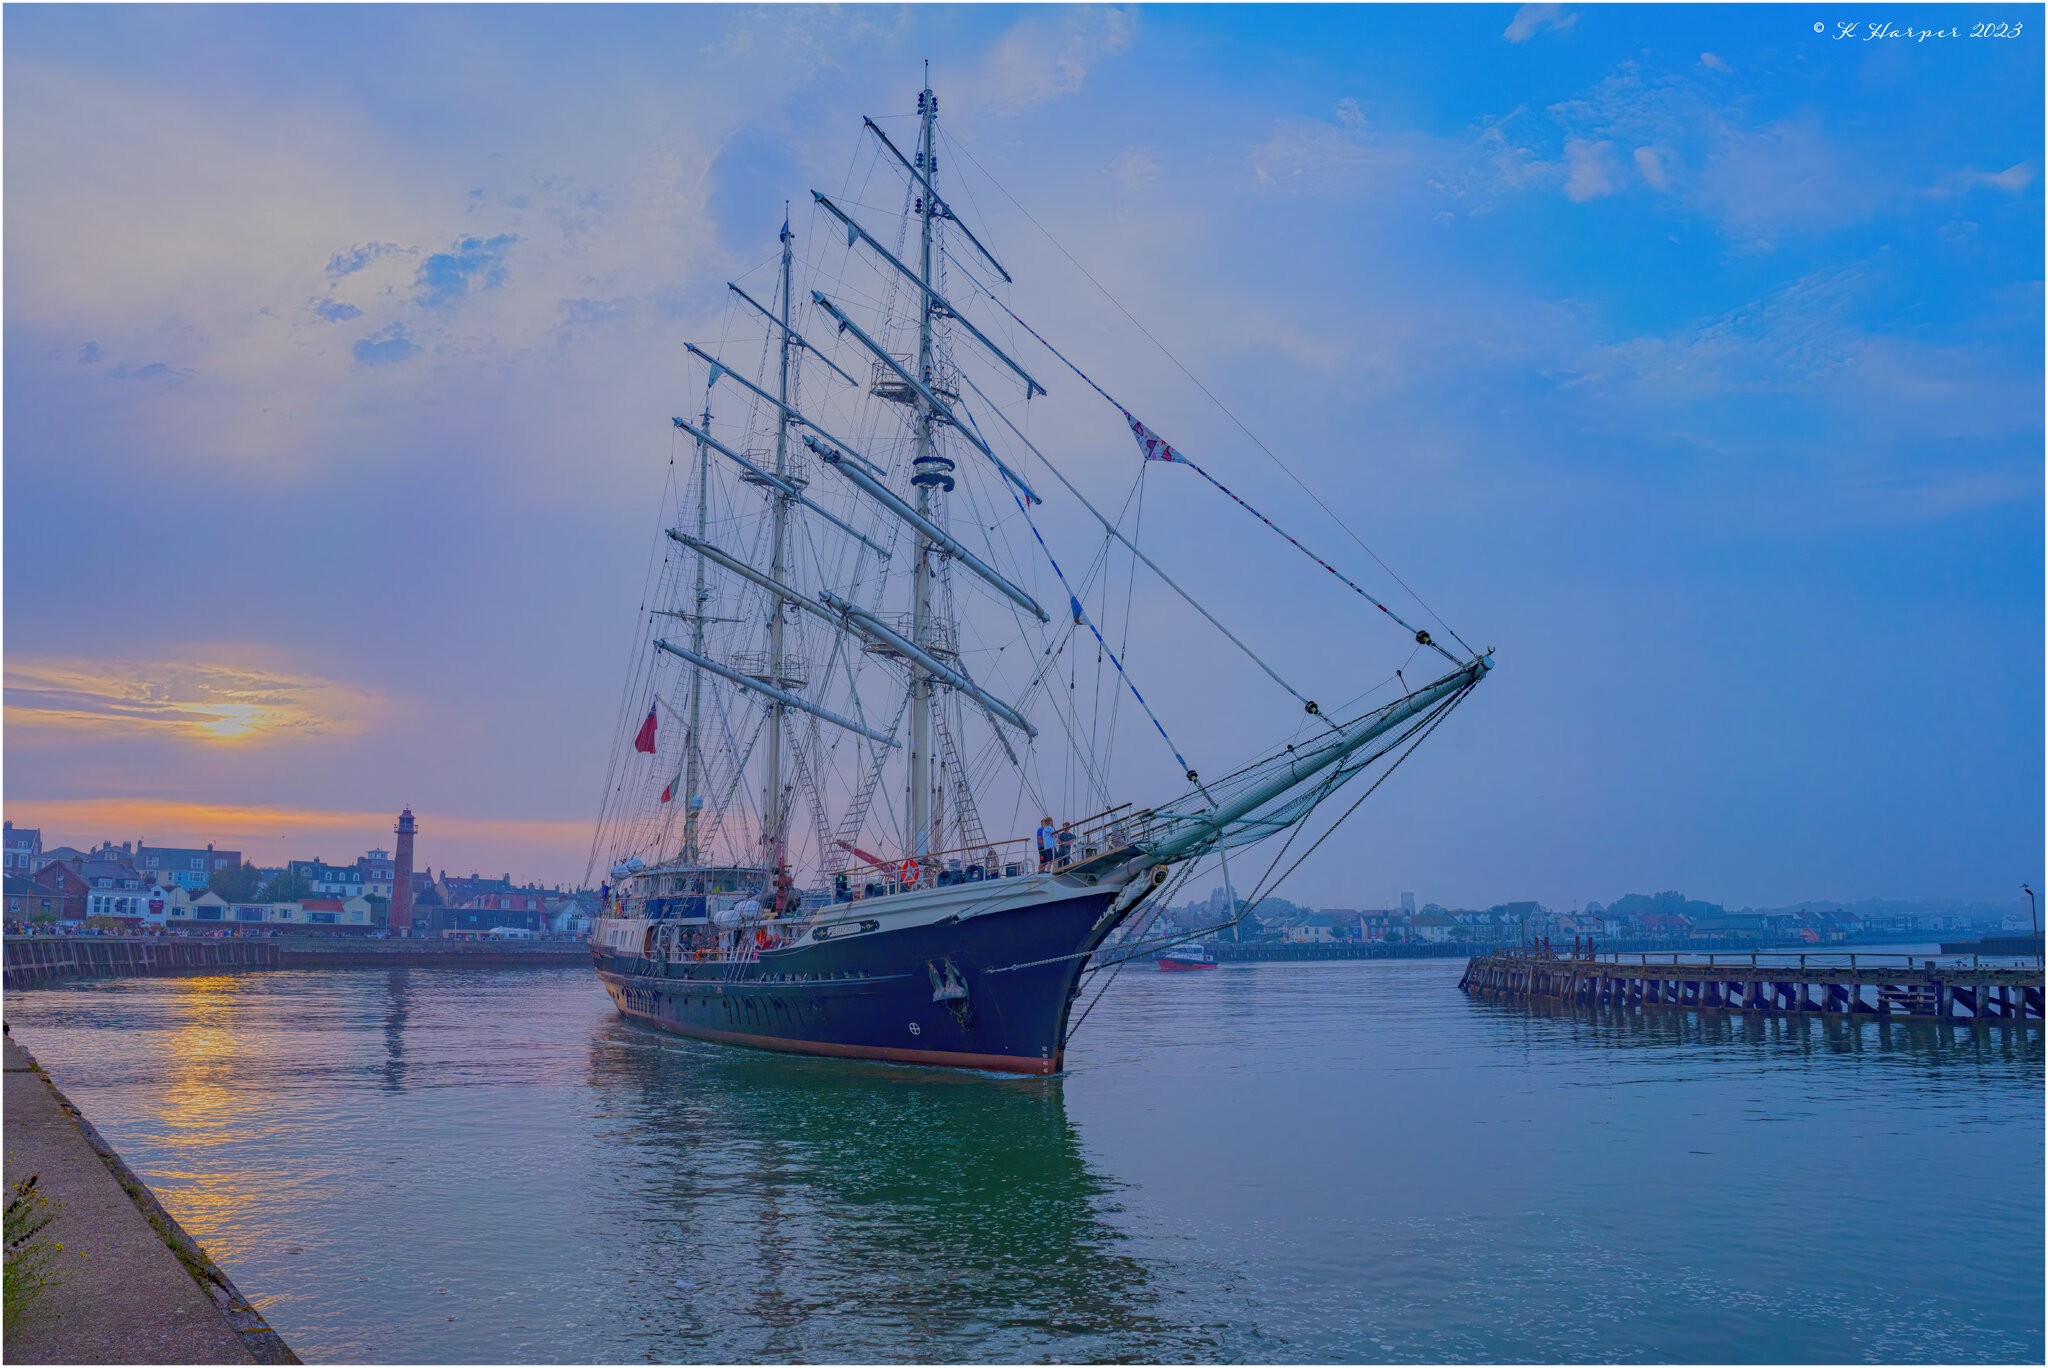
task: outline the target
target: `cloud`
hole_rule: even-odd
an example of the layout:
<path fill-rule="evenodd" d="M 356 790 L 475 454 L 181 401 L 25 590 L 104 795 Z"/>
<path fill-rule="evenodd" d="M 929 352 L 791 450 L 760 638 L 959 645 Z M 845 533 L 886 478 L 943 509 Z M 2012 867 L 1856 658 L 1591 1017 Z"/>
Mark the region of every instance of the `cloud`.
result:
<path fill-rule="evenodd" d="M 1518 44 L 1524 42 L 1543 29 L 1550 29 L 1561 32 L 1569 30 L 1576 22 L 1578 16 L 1559 4 L 1525 4 L 1517 11 L 1502 35 L 1510 43 Z"/>
<path fill-rule="evenodd" d="M 87 341 L 78 350 L 78 363 L 83 364 L 93 364 L 102 359 L 103 353 L 101 346 L 97 341 Z"/>
<path fill-rule="evenodd" d="M 1614 194 L 1618 169 L 1615 162 L 1613 143 L 1604 140 L 1596 142 L 1583 139 L 1567 139 L 1565 146 L 1567 178 L 1563 191 L 1570 200 L 1582 202 Z"/>
<path fill-rule="evenodd" d="M 145 832 L 153 844 L 199 845 L 210 841 L 241 850 L 246 859 L 269 864 L 308 857 L 310 849 L 331 860 L 349 860 L 371 846 L 389 847 L 395 813 L 304 808 L 146 796 L 72 798 L 8 798 L 10 819 L 81 834 L 77 842 L 91 842 L 115 833 Z M 515 851 L 528 862 L 543 854 L 556 869 L 580 865 L 591 834 L 588 819 L 522 819 L 460 814 L 423 809 L 417 812 L 421 829 L 419 867 L 502 869 Z"/>
<path fill-rule="evenodd" d="M 226 664 L 196 664 L 185 661 L 96 661 L 79 658 L 10 658 L 5 669 L 5 716 L 18 735 L 47 731 L 118 737 L 144 737 L 212 744 L 301 737 L 344 736 L 357 732 L 373 703 L 371 696 L 333 681 Z"/>
<path fill-rule="evenodd" d="M 1365 128 L 1367 120 L 1359 101 L 1346 97 L 1338 101 L 1335 107 L 1335 116 L 1339 124 L 1355 133 L 1360 132 Z"/>
<path fill-rule="evenodd" d="M 354 305 L 329 299 L 316 300 L 312 305 L 313 312 L 322 319 L 329 322 L 338 322 L 347 321 L 360 316 L 362 311 Z"/>
<path fill-rule="evenodd" d="M 643 307 L 642 300 L 630 296 L 610 299 L 578 298 L 560 300 L 561 323 L 557 331 L 558 340 L 566 344 L 579 332 L 630 323 L 640 317 Z"/>
<path fill-rule="evenodd" d="M 1949 474 L 1984 474 L 1967 466 L 1992 463 L 1984 488 L 2009 488 L 2014 477 L 1993 445 L 2039 433 L 2041 396 L 2037 348 L 2017 349 L 1990 334 L 1937 342 L 1881 326 L 1873 320 L 1893 317 L 1897 301 L 1913 297 L 1913 288 L 1879 260 L 1816 270 L 1734 308 L 1674 330 L 1589 349 L 1581 358 L 1582 373 L 1566 387 L 1584 389 L 1589 410 L 1625 423 L 1648 422 L 1648 429 L 1678 424 L 1718 433 L 1722 448 L 1839 467 L 1850 482 L 1924 483 L 1927 441 L 1972 444 L 1980 449 L 1948 461 Z M 2033 438 L 2022 468 L 2039 490 L 2038 437 Z"/>
<path fill-rule="evenodd" d="M 1656 149 L 1645 146 L 1636 148 L 1633 154 L 1634 160 L 1645 181 L 1658 191 L 1670 190 L 1670 180 Z"/>
<path fill-rule="evenodd" d="M 505 256 L 518 237 L 508 233 L 489 238 L 467 237 L 458 240 L 449 251 L 430 255 L 418 268 L 414 302 L 425 309 L 447 308 L 467 296 L 473 284 L 479 291 L 503 286 L 507 278 Z"/>
<path fill-rule="evenodd" d="M 191 378 L 195 373 L 191 368 L 175 367 L 161 360 L 133 367 L 124 363 L 110 368 L 105 374 L 109 379 L 145 382 L 158 382 L 169 388 L 175 388 Z"/>
<path fill-rule="evenodd" d="M 1383 134 L 1314 120 L 1289 118 L 1278 122 L 1269 138 L 1251 147 L 1249 157 L 1254 183 L 1263 190 L 1305 194 L 1350 194 L 1396 173 L 1411 172 L 1419 185 L 1423 168 L 1442 153 L 1424 136 Z"/>
<path fill-rule="evenodd" d="M 1631 59 L 1579 96 L 1547 107 L 1551 136 L 1563 139 L 1574 198 L 1594 198 L 1621 188 L 1614 171 L 1602 163 L 1586 164 L 1599 143 L 1651 149 L 1656 169 L 1634 154 L 1646 182 L 1670 195 L 1684 208 L 1710 220 L 1744 247 L 1768 247 L 1784 237 L 1826 234 L 1905 203 L 1913 189 L 1898 161 L 1873 155 L 1866 141 L 1841 136 L 1817 110 L 1761 123 L 1750 117 L 1748 101 L 1727 97 L 1719 81 L 1703 83 L 1698 69 L 1660 72 Z M 1541 144 L 1544 138 L 1528 129 L 1521 140 Z M 1569 161 L 1574 142 L 1580 145 L 1580 162 Z"/>
<path fill-rule="evenodd" d="M 2031 186 L 2035 178 L 2036 168 L 2031 161 L 2017 164 L 1997 173 L 1965 168 L 1947 176 L 1928 191 L 1929 195 L 1939 199 L 1966 194 L 1979 188 L 1992 188 L 2011 194 L 2021 193 Z"/>
<path fill-rule="evenodd" d="M 1699 60 L 1700 65 L 1710 70 L 1726 74 L 1732 72 L 1732 67 L 1722 58 L 1711 52 L 1701 52 Z"/>
<path fill-rule="evenodd" d="M 1135 9 L 1090 6 L 1033 13 L 1018 22 L 997 42 L 978 85 L 978 97 L 998 116 L 1014 115 L 1080 90 L 1089 72 L 1100 63 L 1129 49 L 1138 23 Z"/>
<path fill-rule="evenodd" d="M 1158 181 L 1161 167 L 1143 148 L 1126 148 L 1109 167 L 1110 174 L 1127 193 L 1138 194 L 1151 189 Z"/>
<path fill-rule="evenodd" d="M 412 255 L 417 249 L 400 248 L 397 244 L 386 242 L 375 242 L 346 249 L 330 257 L 325 270 L 329 276 L 338 279 L 360 272 L 379 259 L 393 254 Z"/>
<path fill-rule="evenodd" d="M 1903 187 L 1895 175 L 1837 144 L 1814 116 L 1806 115 L 1749 128 L 1718 120 L 1712 125 L 1707 153 L 1694 182 L 1694 201 L 1740 235 L 1767 235 L 1824 233 L 1862 221 L 1898 198 Z"/>
<path fill-rule="evenodd" d="M 357 363 L 364 366 L 381 366 L 401 362 L 416 354 L 419 349 L 405 324 L 394 322 L 353 343 L 352 353 Z"/>

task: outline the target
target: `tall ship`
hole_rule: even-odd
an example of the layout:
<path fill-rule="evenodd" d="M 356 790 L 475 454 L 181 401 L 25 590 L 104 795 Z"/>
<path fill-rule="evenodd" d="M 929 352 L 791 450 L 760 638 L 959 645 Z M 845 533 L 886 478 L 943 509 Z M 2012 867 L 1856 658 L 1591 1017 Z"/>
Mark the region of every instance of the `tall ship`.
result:
<path fill-rule="evenodd" d="M 1111 934 L 1197 876 L 1221 877 L 1232 910 L 1252 905 L 1322 840 L 1311 820 L 1340 791 L 1360 802 L 1471 693 L 1492 665 L 1411 596 L 1358 584 L 1165 440 L 1035 327 L 1008 268 L 966 221 L 945 168 L 974 159 L 942 126 L 928 80 L 912 115 L 866 120 L 845 186 L 785 215 L 776 255 L 730 284 L 722 339 L 686 347 L 691 411 L 672 418 L 669 474 L 591 857 L 604 905 L 591 933 L 594 968 L 622 1015 L 680 1036 L 802 1053 L 1035 1074 L 1059 1072 L 1069 1039 L 1132 952 L 1168 949 L 1218 930 L 1153 927 L 1098 957 Z M 1352 702 L 1325 709 L 1313 690 L 1188 587 L 1221 556 L 1263 584 L 1302 575 L 1293 595 L 1343 647 L 1314 652 L 1310 665 L 1362 655 L 1369 636 L 1389 653 L 1389 670 L 1327 682 Z M 1259 703 L 1225 717 L 1148 702 L 1139 670 L 1211 674 L 1230 659 Z M 1240 535 L 1201 543 L 1144 532 L 1147 487 L 1159 503 L 1209 499 Z M 1230 772 L 1207 776 L 1188 760 L 1174 733 L 1198 734 Z M 1039 416 L 1050 400 L 1045 375 L 1069 393 L 1070 405 Z M 1254 846 L 1272 862 L 1248 872 Z"/>

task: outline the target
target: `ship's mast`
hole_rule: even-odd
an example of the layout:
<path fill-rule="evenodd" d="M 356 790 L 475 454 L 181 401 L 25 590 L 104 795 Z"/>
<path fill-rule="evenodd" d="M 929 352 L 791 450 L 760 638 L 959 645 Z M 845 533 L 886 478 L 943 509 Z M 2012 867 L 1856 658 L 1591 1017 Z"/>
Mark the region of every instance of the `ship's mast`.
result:
<path fill-rule="evenodd" d="M 782 746 L 785 708 L 779 701 L 769 703 L 764 785 L 762 799 L 764 862 L 772 871 L 782 858 L 785 821 Z M 778 479 L 788 482 L 789 385 L 791 350 L 790 314 L 791 304 L 792 235 L 786 217 L 781 233 L 780 332 L 774 472 Z M 778 687 L 786 688 L 792 672 L 785 667 L 785 602 L 772 594 L 769 598 L 769 635 L 767 677 Z M 778 584 L 787 582 L 789 500 L 782 492 L 770 489 L 772 514 L 771 575 Z"/>
<path fill-rule="evenodd" d="M 691 670 L 683 794 L 686 806 L 682 857 L 686 864 L 701 863 L 697 834 L 701 817 L 699 764 L 701 733 L 702 670 Z M 710 595 L 706 581 L 705 559 L 700 553 L 696 558 L 691 639 L 692 649 L 701 656 L 704 651 L 705 614 Z M 698 463 L 696 482 L 698 496 L 696 532 L 700 543 L 706 539 L 708 528 L 708 445 L 700 438 L 696 444 Z M 708 389 L 701 424 L 708 433 L 711 419 Z"/>
<path fill-rule="evenodd" d="M 914 662 L 908 662 L 910 677 L 908 779 L 906 831 L 913 856 L 921 857 L 933 850 L 932 811 L 933 788 L 932 681 L 930 673 Z M 928 193 L 917 197 L 920 226 L 920 279 L 926 288 L 920 292 L 918 375 L 928 391 L 934 382 L 932 279 L 934 196 Z M 934 543 L 921 533 L 916 540 L 912 642 L 929 653 L 932 645 Z M 937 169 L 933 153 L 936 100 L 930 86 L 927 62 L 925 87 L 919 95 L 920 137 L 917 165 L 931 187 L 936 185 Z M 916 458 L 912 470 L 922 473 L 934 454 L 934 416 L 930 404 L 920 396 L 916 424 Z M 933 485 L 917 480 L 917 512 L 929 521 L 933 513 Z"/>

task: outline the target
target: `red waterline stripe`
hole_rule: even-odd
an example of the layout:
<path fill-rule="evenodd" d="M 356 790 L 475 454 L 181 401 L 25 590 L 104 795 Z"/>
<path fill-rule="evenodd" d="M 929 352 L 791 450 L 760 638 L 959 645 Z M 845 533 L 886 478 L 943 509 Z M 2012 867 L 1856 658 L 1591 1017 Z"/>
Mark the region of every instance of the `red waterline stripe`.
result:
<path fill-rule="evenodd" d="M 850 1045 L 794 1039 L 690 1027 L 628 1012 L 622 1014 L 669 1033 L 717 1042 L 778 1051 L 834 1057 L 856 1058 L 1047 1076 L 1060 1071 L 1063 1055 L 1047 1059 L 1016 1056 Z"/>

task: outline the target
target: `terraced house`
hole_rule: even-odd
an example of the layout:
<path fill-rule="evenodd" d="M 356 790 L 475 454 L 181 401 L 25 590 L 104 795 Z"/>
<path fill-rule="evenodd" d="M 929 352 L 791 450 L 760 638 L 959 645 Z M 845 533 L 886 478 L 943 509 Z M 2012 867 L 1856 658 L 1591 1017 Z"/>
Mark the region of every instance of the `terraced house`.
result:
<path fill-rule="evenodd" d="M 133 860 L 135 869 L 144 879 L 167 887 L 174 886 L 194 891 L 204 889 L 215 871 L 239 866 L 243 857 L 239 851 L 218 850 L 210 844 L 203 849 L 163 847 L 150 847 L 138 841 Z"/>

